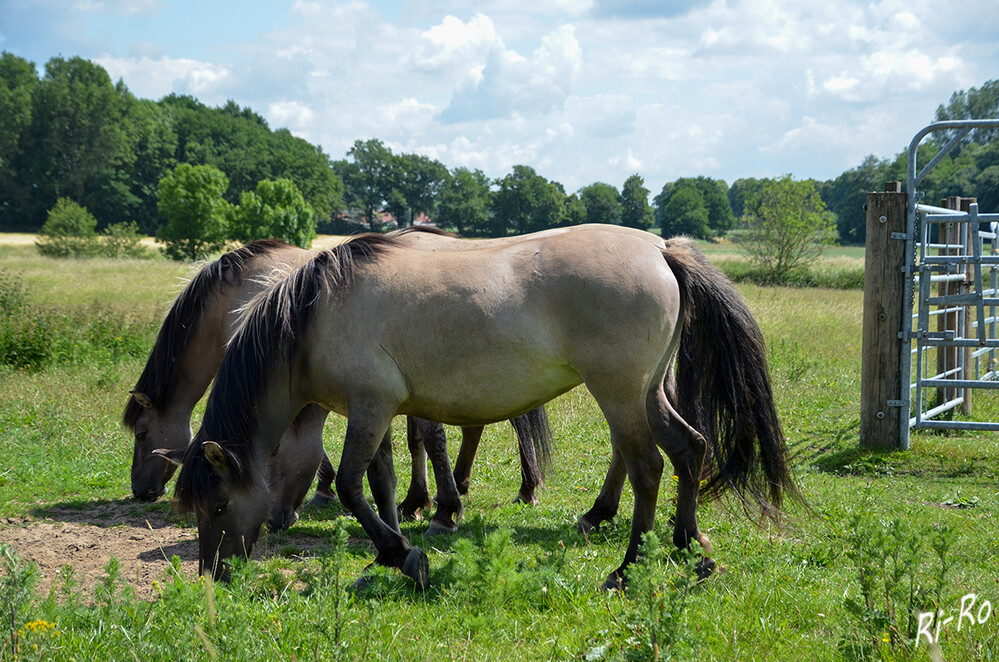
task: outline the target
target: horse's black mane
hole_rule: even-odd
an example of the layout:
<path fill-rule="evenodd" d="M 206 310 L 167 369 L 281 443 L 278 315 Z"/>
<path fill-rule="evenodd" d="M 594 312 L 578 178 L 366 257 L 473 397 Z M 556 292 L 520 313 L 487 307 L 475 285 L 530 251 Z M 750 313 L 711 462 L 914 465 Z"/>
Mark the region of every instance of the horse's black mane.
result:
<path fill-rule="evenodd" d="M 248 442 L 257 425 L 256 406 L 275 361 L 292 359 L 299 343 L 312 320 L 316 303 L 324 296 L 344 292 L 352 284 L 356 263 L 375 257 L 400 242 L 389 235 L 362 234 L 328 250 L 321 252 L 260 295 L 250 304 L 240 328 L 232 338 L 208 399 L 202 426 L 186 451 L 182 470 L 176 484 L 176 504 L 183 513 L 201 507 L 211 507 L 217 484 L 204 453 L 203 441 L 215 441 L 221 446 L 227 458 L 229 476 L 237 486 L 251 481 Z"/>
<path fill-rule="evenodd" d="M 133 390 L 145 394 L 158 407 L 166 407 L 169 396 L 175 391 L 177 383 L 176 363 L 189 343 L 206 308 L 207 301 L 220 293 L 226 278 L 230 276 L 238 279 L 248 260 L 290 246 L 279 240 L 258 240 L 223 255 L 217 260 L 206 265 L 195 274 L 172 305 L 159 332 L 145 367 Z M 122 423 L 131 430 L 144 409 L 135 398 L 130 396 L 123 414 Z"/>

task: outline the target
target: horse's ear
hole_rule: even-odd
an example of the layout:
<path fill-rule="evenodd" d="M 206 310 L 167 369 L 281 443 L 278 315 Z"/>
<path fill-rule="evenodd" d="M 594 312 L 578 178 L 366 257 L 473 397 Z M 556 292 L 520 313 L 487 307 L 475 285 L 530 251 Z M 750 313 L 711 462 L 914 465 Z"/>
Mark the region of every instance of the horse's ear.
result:
<path fill-rule="evenodd" d="M 187 448 L 180 448 L 178 449 L 153 449 L 152 454 L 163 458 L 169 462 L 177 466 L 181 466 L 186 449 Z"/>
<path fill-rule="evenodd" d="M 153 404 L 150 398 L 146 395 L 140 392 L 136 391 L 130 391 L 130 394 L 135 401 L 146 410 L 150 410 L 153 409 Z"/>
<path fill-rule="evenodd" d="M 224 452 L 219 444 L 213 441 L 204 441 L 203 446 L 206 458 L 215 470 L 221 473 L 228 473 L 228 463 Z"/>
<path fill-rule="evenodd" d="M 220 258 L 220 272 L 221 278 L 224 284 L 231 287 L 239 287 L 243 280 L 239 269 L 237 269 L 227 254 Z"/>

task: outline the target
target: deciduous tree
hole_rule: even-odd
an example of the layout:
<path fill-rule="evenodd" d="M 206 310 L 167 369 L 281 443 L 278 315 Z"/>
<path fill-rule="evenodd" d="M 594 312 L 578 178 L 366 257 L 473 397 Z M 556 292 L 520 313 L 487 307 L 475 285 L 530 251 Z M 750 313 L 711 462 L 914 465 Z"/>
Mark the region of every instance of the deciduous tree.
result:
<path fill-rule="evenodd" d="M 255 191 L 245 192 L 241 195 L 239 207 L 234 211 L 233 237 L 242 241 L 270 238 L 279 239 L 302 248 L 309 248 L 316 235 L 317 220 L 314 210 L 304 199 L 300 191 L 290 179 L 263 180 L 257 184 Z"/>
<path fill-rule="evenodd" d="M 747 196 L 742 221 L 747 229 L 742 239 L 745 249 L 763 277 L 773 282 L 785 282 L 791 273 L 813 261 L 821 255 L 824 246 L 833 243 L 835 236 L 835 217 L 827 211 L 811 180 L 795 181 L 789 174 L 776 179 L 763 180 L 758 190 Z"/>
<path fill-rule="evenodd" d="M 158 206 L 159 212 L 166 222 L 157 235 L 157 240 L 165 244 L 165 253 L 171 258 L 177 260 L 196 260 L 223 248 L 229 237 L 232 208 L 223 195 L 228 185 L 228 179 L 223 172 L 212 166 L 182 163 L 161 180 L 158 193 L 159 201 Z"/>
<path fill-rule="evenodd" d="M 639 174 L 634 174 L 627 178 L 622 187 L 620 198 L 621 208 L 621 225 L 646 230 L 652 227 L 654 219 L 653 213 L 648 201 L 649 190 L 644 185 L 644 180 Z"/>
<path fill-rule="evenodd" d="M 595 182 L 579 190 L 579 197 L 585 209 L 586 223 L 621 224 L 621 208 L 620 195 L 617 189 L 612 185 L 601 182 Z"/>

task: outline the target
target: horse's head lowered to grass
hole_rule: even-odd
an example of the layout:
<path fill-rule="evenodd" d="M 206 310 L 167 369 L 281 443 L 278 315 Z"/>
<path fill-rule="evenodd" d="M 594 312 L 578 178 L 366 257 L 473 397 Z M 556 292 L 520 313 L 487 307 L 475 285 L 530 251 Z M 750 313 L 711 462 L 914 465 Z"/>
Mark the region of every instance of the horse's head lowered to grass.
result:
<path fill-rule="evenodd" d="M 225 559 L 235 556 L 249 557 L 269 510 L 270 494 L 264 469 L 268 458 L 275 452 L 282 434 L 307 401 L 295 389 L 288 376 L 298 346 L 310 320 L 312 308 L 323 293 L 347 286 L 351 279 L 354 261 L 396 243 L 390 238 L 376 235 L 361 237 L 321 253 L 250 302 L 220 366 L 206 405 L 202 426 L 185 453 L 176 487 L 176 503 L 181 512 L 194 512 L 198 521 L 201 572 L 226 577 Z"/>
<path fill-rule="evenodd" d="M 260 290 L 251 284 L 259 258 L 266 257 L 265 269 L 270 270 L 272 264 L 287 259 L 287 253 L 307 254 L 302 250 L 274 240 L 261 240 L 228 253 L 201 268 L 192 278 L 170 308 L 143 371 L 129 397 L 122 418 L 123 425 L 134 434 L 131 484 L 133 495 L 139 500 L 153 500 L 161 496 L 176 467 L 152 452 L 157 449 L 176 450 L 185 448 L 192 438 L 190 419 L 194 406 L 206 390 L 221 361 L 229 330 L 227 321 L 241 290 L 248 290 L 247 297 Z"/>

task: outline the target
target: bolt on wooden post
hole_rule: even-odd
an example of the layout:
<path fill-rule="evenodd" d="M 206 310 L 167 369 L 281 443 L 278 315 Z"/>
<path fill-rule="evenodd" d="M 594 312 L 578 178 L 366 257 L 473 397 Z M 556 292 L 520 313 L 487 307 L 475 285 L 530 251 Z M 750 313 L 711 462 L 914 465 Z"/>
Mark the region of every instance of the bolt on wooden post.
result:
<path fill-rule="evenodd" d="M 889 450 L 901 447 L 900 430 L 901 417 L 909 415 L 908 409 L 900 405 L 902 388 L 899 362 L 904 340 L 898 336 L 903 328 L 905 274 L 903 270 L 905 263 L 907 194 L 902 191 L 900 182 L 889 182 L 883 191 L 868 194 L 866 204 L 867 215 L 866 236 L 862 362 L 860 443 L 863 447 Z"/>

